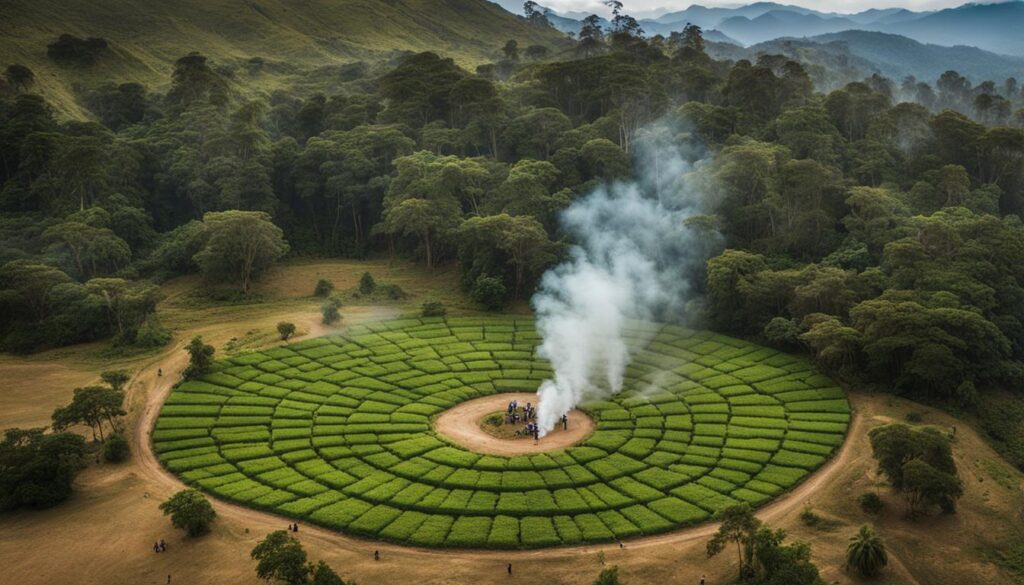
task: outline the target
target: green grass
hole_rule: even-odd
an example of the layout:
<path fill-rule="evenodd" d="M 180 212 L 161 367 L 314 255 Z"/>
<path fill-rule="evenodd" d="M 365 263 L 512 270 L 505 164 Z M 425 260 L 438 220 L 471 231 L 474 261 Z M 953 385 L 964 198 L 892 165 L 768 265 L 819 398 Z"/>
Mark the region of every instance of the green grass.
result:
<path fill-rule="evenodd" d="M 841 442 L 849 419 L 849 405 L 831 382 L 787 355 L 721 336 L 654 325 L 654 341 L 637 349 L 620 395 L 582 405 L 597 422 L 597 431 L 582 444 L 559 452 L 511 457 L 484 456 L 450 444 L 434 434 L 428 418 L 467 399 L 524 387 L 517 380 L 539 380 L 550 374 L 550 365 L 531 356 L 538 339 L 531 319 L 481 317 L 380 322 L 349 328 L 346 333 L 231 357 L 202 379 L 179 384 L 166 402 L 153 433 L 154 447 L 164 465 L 187 482 L 220 497 L 358 535 L 425 547 L 528 548 L 610 540 L 661 532 L 707 520 L 721 508 L 743 501 L 758 505 L 790 488 L 827 459 Z M 792 385 L 773 382 L 801 379 L 802 390 L 782 391 Z"/>

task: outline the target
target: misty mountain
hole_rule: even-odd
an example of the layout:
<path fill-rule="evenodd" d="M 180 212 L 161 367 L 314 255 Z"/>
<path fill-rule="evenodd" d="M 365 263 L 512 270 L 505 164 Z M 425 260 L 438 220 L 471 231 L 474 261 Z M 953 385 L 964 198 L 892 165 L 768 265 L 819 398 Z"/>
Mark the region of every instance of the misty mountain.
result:
<path fill-rule="evenodd" d="M 1020 77 L 1024 71 L 1024 58 L 1003 55 L 968 46 L 949 47 L 923 43 L 898 35 L 866 31 L 847 31 L 813 37 L 808 40 L 820 45 L 840 44 L 845 47 L 854 55 L 872 63 L 883 75 L 898 80 L 907 75 L 912 75 L 922 80 L 933 81 L 947 70 L 956 70 L 973 81 L 994 80 L 1000 81 L 1013 76 Z"/>
<path fill-rule="evenodd" d="M 921 42 L 945 45 L 968 45 L 995 52 L 1024 56 L 1024 2 L 1016 0 L 998 4 L 971 4 L 926 15 L 920 18 L 883 26 L 883 31 L 901 34 Z"/>
<path fill-rule="evenodd" d="M 898 34 L 919 42 L 950 47 L 962 45 L 975 47 L 997 53 L 1024 56 L 1024 36 L 1020 32 L 1024 26 L 1024 0 L 1012 0 L 1007 2 L 992 4 L 968 4 L 947 10 L 918 12 L 902 8 L 872 9 L 853 14 L 841 14 L 770 2 L 761 2 L 730 8 L 693 5 L 684 10 L 666 13 L 656 18 L 642 19 L 638 21 L 647 34 L 668 36 L 691 22 L 707 30 L 713 29 L 748 46 L 780 38 L 801 38 L 856 30 Z M 564 32 L 578 32 L 583 13 L 562 14 L 552 11 L 550 18 L 555 27 Z M 521 12 L 521 4 L 512 0 L 501 0 L 502 5 L 512 5 L 517 13 Z"/>

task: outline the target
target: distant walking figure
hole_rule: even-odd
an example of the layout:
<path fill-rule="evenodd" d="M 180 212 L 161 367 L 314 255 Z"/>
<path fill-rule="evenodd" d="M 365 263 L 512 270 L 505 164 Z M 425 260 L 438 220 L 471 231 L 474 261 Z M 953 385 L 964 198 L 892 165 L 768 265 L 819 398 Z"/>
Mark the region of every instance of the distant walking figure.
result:
<path fill-rule="evenodd" d="M 162 377 L 162 368 L 158 368 L 158 377 Z"/>
<path fill-rule="evenodd" d="M 294 532 L 299 532 L 299 526 L 296 522 L 294 525 Z"/>
<path fill-rule="evenodd" d="M 379 550 L 375 550 L 374 555 L 374 557 L 375 561 L 379 561 L 380 557 L 379 552 Z"/>
<path fill-rule="evenodd" d="M 154 542 L 153 549 L 155 553 L 159 553 L 160 551 L 160 547 L 158 542 Z"/>
<path fill-rule="evenodd" d="M 511 563 L 508 563 L 507 570 L 508 575 L 512 575 L 513 572 Z"/>
<path fill-rule="evenodd" d="M 568 422 L 567 415 L 563 414 L 561 420 L 561 421 L 563 425 L 563 430 L 567 430 L 567 424 Z"/>
<path fill-rule="evenodd" d="M 160 552 L 165 552 L 166 550 L 166 544 L 165 542 L 162 538 L 159 542 Z"/>
<path fill-rule="evenodd" d="M 171 581 L 171 576 L 172 575 L 168 574 L 167 579 L 167 585 L 170 585 Z"/>

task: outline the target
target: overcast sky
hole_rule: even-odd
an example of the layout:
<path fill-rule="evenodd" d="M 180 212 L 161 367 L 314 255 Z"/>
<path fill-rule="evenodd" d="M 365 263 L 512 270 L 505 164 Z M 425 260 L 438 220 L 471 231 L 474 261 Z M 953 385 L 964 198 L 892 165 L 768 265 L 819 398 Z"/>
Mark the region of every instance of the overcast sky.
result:
<path fill-rule="evenodd" d="M 932 10 L 959 6 L 967 0 L 775 0 L 780 4 L 795 4 L 822 11 L 830 11 L 851 13 L 873 8 L 903 7 L 913 10 Z M 703 0 L 695 2 L 688 0 L 622 0 L 626 12 L 640 13 L 664 8 L 663 12 L 681 10 L 695 3 L 707 6 L 735 6 L 754 2 L 739 2 L 727 0 Z M 600 0 L 540 0 L 538 3 L 558 11 L 581 11 L 605 14 L 607 10 Z"/>

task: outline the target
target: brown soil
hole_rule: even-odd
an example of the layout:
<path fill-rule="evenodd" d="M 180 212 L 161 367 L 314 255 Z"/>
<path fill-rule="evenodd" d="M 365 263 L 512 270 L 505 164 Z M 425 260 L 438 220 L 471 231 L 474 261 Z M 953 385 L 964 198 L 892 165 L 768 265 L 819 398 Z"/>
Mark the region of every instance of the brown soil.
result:
<path fill-rule="evenodd" d="M 435 420 L 434 427 L 437 432 L 459 445 L 475 452 L 495 455 L 512 456 L 564 449 L 586 439 L 593 431 L 595 426 L 593 420 L 583 412 L 576 410 L 569 413 L 568 430 L 563 431 L 561 425 L 535 443 L 532 438 L 516 437 L 503 438 L 490 433 L 483 427 L 490 424 L 482 419 L 496 412 L 503 413 L 510 400 L 516 399 L 522 406 L 529 402 L 536 402 L 537 395 L 530 393 L 504 393 L 466 401 L 442 413 Z M 501 429 L 522 428 L 522 424 L 515 425 L 505 424 Z"/>

